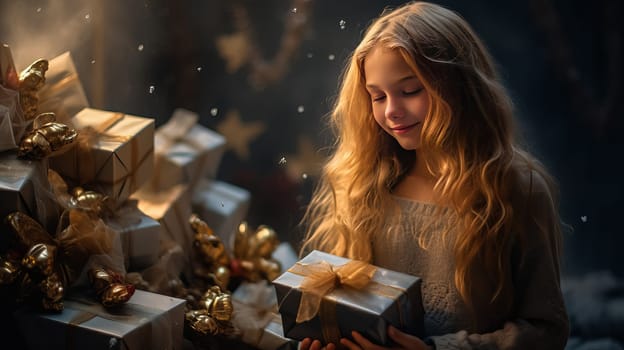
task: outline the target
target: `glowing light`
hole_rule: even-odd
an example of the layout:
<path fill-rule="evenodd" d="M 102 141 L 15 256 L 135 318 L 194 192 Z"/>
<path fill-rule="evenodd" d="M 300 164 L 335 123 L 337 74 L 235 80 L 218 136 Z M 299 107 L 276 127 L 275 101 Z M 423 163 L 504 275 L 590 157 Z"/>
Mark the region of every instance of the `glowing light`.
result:
<path fill-rule="evenodd" d="M 211 108 L 210 113 L 212 117 L 217 116 L 218 112 L 218 108 Z"/>

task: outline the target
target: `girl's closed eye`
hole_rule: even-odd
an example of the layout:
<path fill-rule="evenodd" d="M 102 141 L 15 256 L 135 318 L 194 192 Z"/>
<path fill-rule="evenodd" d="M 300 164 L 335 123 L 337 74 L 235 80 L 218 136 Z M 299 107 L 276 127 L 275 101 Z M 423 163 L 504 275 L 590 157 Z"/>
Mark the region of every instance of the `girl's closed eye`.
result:
<path fill-rule="evenodd" d="M 407 89 L 403 91 L 403 94 L 406 95 L 415 95 L 423 91 L 425 89 L 422 87 L 415 89 Z"/>
<path fill-rule="evenodd" d="M 371 96 L 373 102 L 383 101 L 382 100 L 387 96 L 383 95 L 378 95 L 376 96 Z"/>

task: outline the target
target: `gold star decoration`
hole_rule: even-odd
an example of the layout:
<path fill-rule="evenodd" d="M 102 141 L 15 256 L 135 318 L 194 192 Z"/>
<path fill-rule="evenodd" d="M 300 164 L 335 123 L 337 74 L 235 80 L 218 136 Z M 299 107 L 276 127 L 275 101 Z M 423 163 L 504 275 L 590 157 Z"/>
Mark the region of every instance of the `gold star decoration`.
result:
<path fill-rule="evenodd" d="M 226 63 L 226 69 L 229 73 L 233 73 L 246 64 L 249 60 L 251 44 L 248 36 L 244 32 L 240 31 L 231 35 L 224 35 L 217 38 L 216 43 L 217 50 Z"/>
<path fill-rule="evenodd" d="M 321 155 L 309 138 L 305 136 L 299 136 L 298 143 L 297 153 L 293 155 L 288 155 L 284 157 L 287 174 L 294 181 L 300 181 L 309 177 L 317 177 L 320 173 L 321 167 L 326 158 Z"/>
<path fill-rule="evenodd" d="M 235 110 L 228 111 L 224 120 L 216 126 L 216 130 L 226 138 L 227 148 L 235 152 L 238 157 L 243 160 L 247 160 L 249 157 L 249 144 L 261 134 L 263 133 L 266 128 L 265 124 L 259 121 L 249 122 L 247 123 L 241 120 L 239 112 Z"/>

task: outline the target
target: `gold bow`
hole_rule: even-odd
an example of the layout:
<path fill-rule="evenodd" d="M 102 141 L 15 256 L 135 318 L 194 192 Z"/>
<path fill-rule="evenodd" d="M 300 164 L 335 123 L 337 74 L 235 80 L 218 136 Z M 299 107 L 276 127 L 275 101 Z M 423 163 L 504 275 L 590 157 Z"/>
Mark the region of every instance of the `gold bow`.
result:
<path fill-rule="evenodd" d="M 297 263 L 287 271 L 304 276 L 306 276 L 300 286 L 302 293 L 301 301 L 299 305 L 296 321 L 298 323 L 310 320 L 318 314 L 323 297 L 335 289 L 343 286 L 347 286 L 357 289 L 362 289 L 370 282 L 376 270 L 375 267 L 362 261 L 352 260 L 344 265 L 334 266 L 325 261 L 321 261 L 310 264 Z"/>

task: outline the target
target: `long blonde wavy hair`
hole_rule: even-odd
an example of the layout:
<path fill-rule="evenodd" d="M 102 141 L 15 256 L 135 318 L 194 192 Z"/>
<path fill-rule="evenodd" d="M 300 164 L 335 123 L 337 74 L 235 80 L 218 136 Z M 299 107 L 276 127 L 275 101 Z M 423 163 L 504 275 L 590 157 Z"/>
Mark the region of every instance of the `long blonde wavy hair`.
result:
<path fill-rule="evenodd" d="M 336 136 L 333 152 L 325 166 L 303 220 L 307 227 L 301 252 L 317 249 L 359 260 L 372 261 L 372 236 L 383 230 L 387 216 L 398 209 L 391 196 L 394 187 L 414 164 L 416 159 L 414 152 L 402 149 L 396 141 L 379 127 L 373 116 L 370 97 L 365 87 L 364 60 L 372 49 L 379 46 L 398 50 L 429 93 L 430 109 L 422 127 L 421 148 L 426 150 L 426 166 L 437 180 L 434 188 L 440 208 L 449 206 L 456 214 L 459 231 L 454 242 L 456 288 L 466 301 L 470 302 L 470 270 L 475 266 L 491 267 L 493 286 L 491 301 L 502 292 L 509 293 L 509 248 L 513 239 L 511 234 L 514 212 L 510 198 L 519 163 L 539 173 L 555 191 L 554 182 L 542 166 L 517 145 L 514 138 L 513 107 L 499 79 L 487 50 L 468 24 L 456 13 L 437 5 L 421 2 L 412 2 L 390 11 L 386 11 L 371 24 L 343 72 L 341 87 L 329 123 Z"/>

